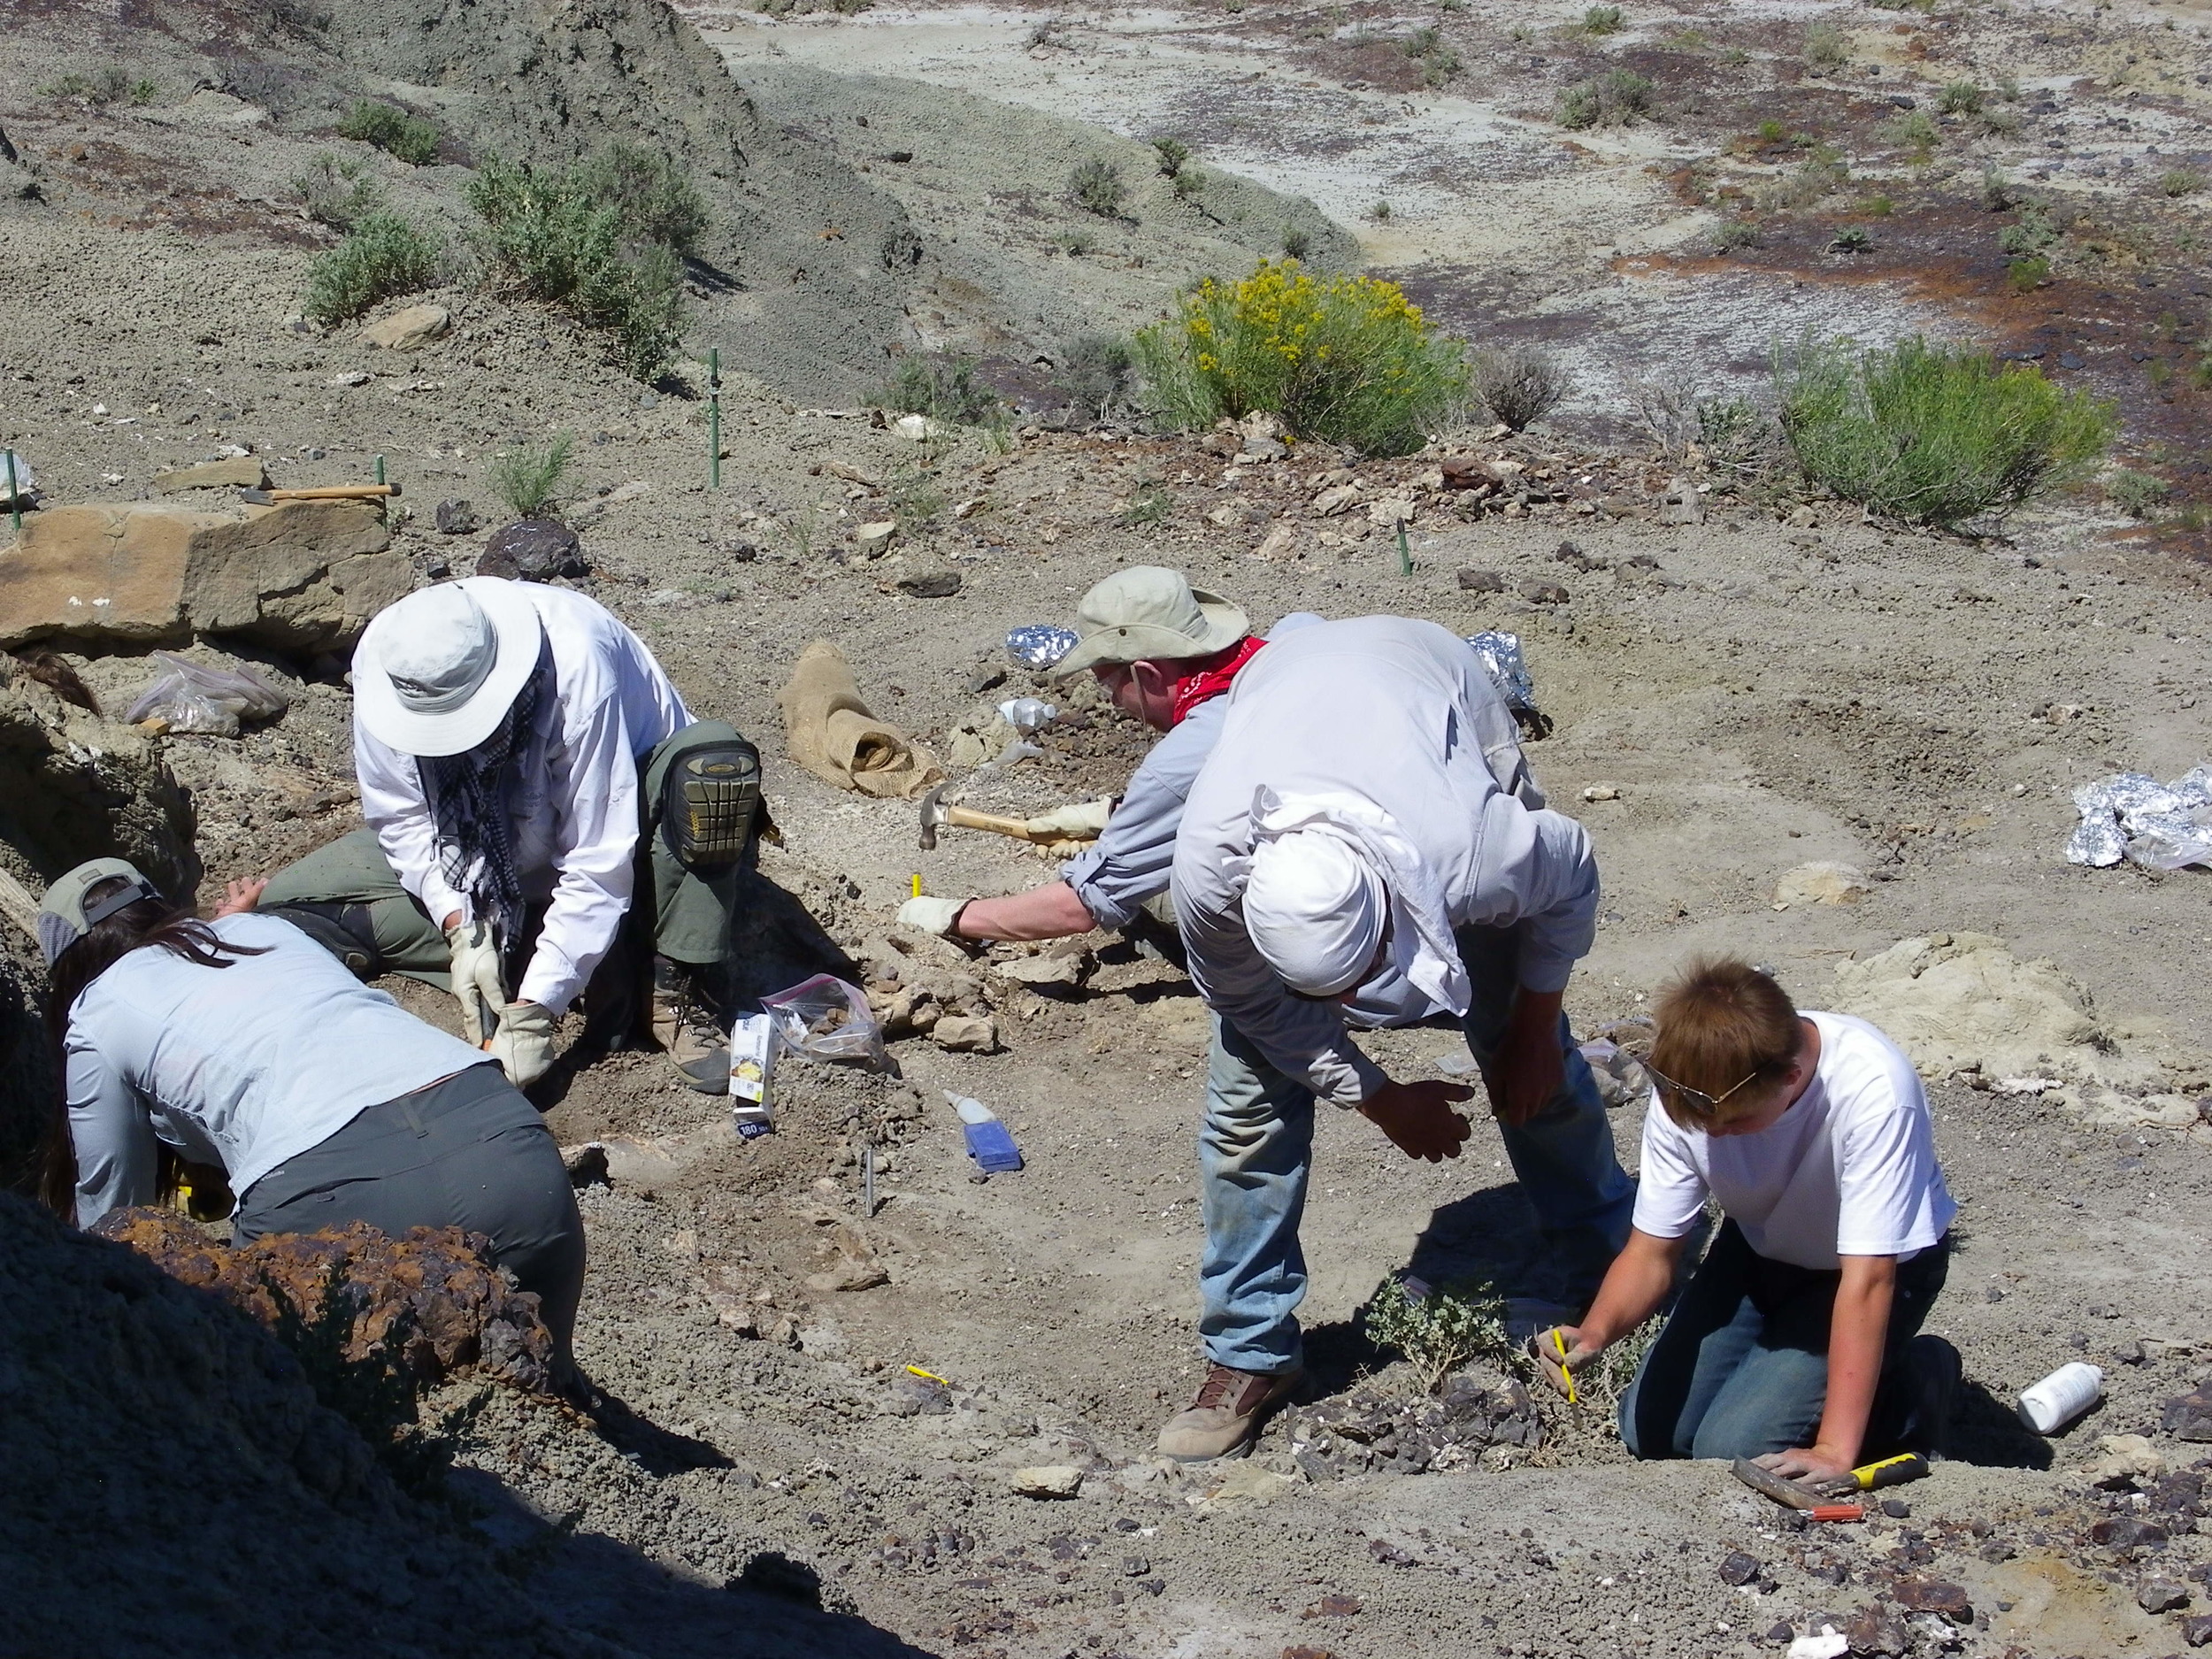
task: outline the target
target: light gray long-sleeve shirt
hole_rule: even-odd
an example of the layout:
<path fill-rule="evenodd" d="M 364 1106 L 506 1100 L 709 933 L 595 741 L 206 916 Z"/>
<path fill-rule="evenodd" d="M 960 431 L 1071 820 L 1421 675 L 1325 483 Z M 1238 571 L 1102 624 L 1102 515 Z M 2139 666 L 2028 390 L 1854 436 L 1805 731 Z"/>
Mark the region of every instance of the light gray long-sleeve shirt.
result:
<path fill-rule="evenodd" d="M 92 983 L 72 1007 L 64 1042 L 69 1125 L 78 1166 L 77 1222 L 88 1228 L 111 1209 L 156 1201 L 158 1141 L 197 1163 L 220 1165 L 240 1199 L 269 1171 L 325 1141 L 368 1107 L 410 1093 L 485 1061 L 483 1053 L 405 1013 L 388 994 L 362 985 L 326 949 L 281 918 L 244 913 L 209 924 L 228 943 L 267 948 L 265 955 L 231 957 L 223 968 L 198 964 L 156 946 L 129 952 Z"/>
<path fill-rule="evenodd" d="M 1212 1008 L 1256 1044 L 1273 1065 L 1339 1106 L 1356 1106 L 1388 1079 L 1353 1043 L 1338 1004 L 1293 996 L 1252 943 L 1243 924 L 1241 879 L 1229 866 L 1251 853 L 1254 795 L 1262 786 L 1283 795 L 1348 791 L 1387 811 L 1437 879 L 1452 926 L 1517 926 L 1520 981 L 1531 992 L 1560 991 L 1594 937 L 1599 875 L 1586 832 L 1570 818 L 1532 807 L 1500 786 L 1513 720 L 1473 653 L 1446 629 L 1421 620 L 1379 616 L 1318 625 L 1272 645 L 1237 678 L 1219 739 L 1190 792 L 1175 849 L 1172 886 L 1193 979 Z"/>
<path fill-rule="evenodd" d="M 1218 739 L 1229 700 L 1225 693 L 1202 703 L 1161 739 L 1136 770 L 1095 845 L 1064 865 L 1062 873 L 1102 929 L 1125 928 L 1145 902 L 1169 887 L 1177 831 L 1190 788 Z M 1313 612 L 1295 612 L 1282 618 L 1266 637 L 1271 641 L 1324 620 Z"/>

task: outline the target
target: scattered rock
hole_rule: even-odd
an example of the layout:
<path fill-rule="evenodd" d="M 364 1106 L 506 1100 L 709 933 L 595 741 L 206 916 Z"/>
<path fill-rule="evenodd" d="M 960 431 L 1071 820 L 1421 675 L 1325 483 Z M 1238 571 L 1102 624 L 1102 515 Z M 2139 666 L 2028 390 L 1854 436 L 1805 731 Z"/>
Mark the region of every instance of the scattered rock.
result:
<path fill-rule="evenodd" d="M 2165 1529 L 2158 1525 L 2135 1517 L 2123 1515 L 2098 1520 L 2090 1529 L 2091 1541 L 2116 1550 L 2126 1550 L 2139 1548 L 2159 1548 L 2167 1545 L 2169 1536 Z"/>
<path fill-rule="evenodd" d="M 1471 457 L 1446 457 L 1440 465 L 1441 488 L 1449 490 L 1490 494 L 1502 488 L 1505 481 L 1503 475 L 1486 463 Z"/>
<path fill-rule="evenodd" d="M 1586 787 L 1581 793 L 1581 798 L 1585 803 L 1591 803 L 1616 801 L 1621 798 L 1621 790 L 1618 786 L 1609 782 L 1597 782 Z"/>
<path fill-rule="evenodd" d="M 1659 518 L 1660 524 L 1674 526 L 1691 526 L 1703 523 L 1706 516 L 1704 500 L 1694 485 L 1679 478 L 1670 479 Z"/>
<path fill-rule="evenodd" d="M 887 550 L 899 536 L 899 527 L 895 520 L 884 520 L 861 524 L 854 531 L 854 540 L 859 550 L 872 557 L 879 556 Z"/>
<path fill-rule="evenodd" d="M 1072 950 L 1049 951 L 1035 955 L 1018 956 L 994 964 L 996 972 L 1006 978 L 1037 989 L 1078 989 L 1087 977 L 1093 962 L 1088 952 L 1079 947 Z"/>
<path fill-rule="evenodd" d="M 570 527 L 551 519 L 530 518 L 508 525 L 492 534 L 480 555 L 475 574 L 544 583 L 558 577 L 579 577 L 589 573 L 578 538 Z"/>
<path fill-rule="evenodd" d="M 1810 506 L 1800 506 L 1788 515 L 1786 522 L 1793 528 L 1813 528 L 1819 523 L 1818 514 Z"/>
<path fill-rule="evenodd" d="M 480 526 L 480 520 L 470 500 L 457 499 L 440 502 L 434 510 L 434 525 L 439 532 L 448 534 L 467 534 L 474 533 Z"/>
<path fill-rule="evenodd" d="M 406 557 L 389 549 L 390 535 L 381 508 L 357 501 L 313 500 L 196 511 L 165 504 L 51 507 L 25 519 L 21 542 L 0 565 L 0 648 L 46 638 L 157 642 L 204 635 L 233 635 L 269 648 L 306 653 L 349 649 L 370 618 L 411 589 L 415 574 Z"/>
<path fill-rule="evenodd" d="M 1732 1551 L 1722 1558 L 1717 1569 L 1718 1576 L 1724 1583 L 1735 1586 L 1746 1585 L 1758 1578 L 1763 1563 L 1754 1557 L 1741 1551 Z"/>
<path fill-rule="evenodd" d="M 449 332 L 453 319 L 444 307 L 426 303 L 409 307 L 363 326 L 361 335 L 373 347 L 398 350 L 415 350 L 442 337 Z"/>
<path fill-rule="evenodd" d="M 1777 905 L 1804 904 L 1843 905 L 1858 903 L 1871 893 L 1873 887 L 1863 872 L 1851 866 L 1830 860 L 1804 864 L 1783 875 L 1774 890 L 1773 901 Z"/>
<path fill-rule="evenodd" d="M 999 1048 L 996 1021 L 987 1015 L 945 1014 L 938 1018 L 928 1033 L 938 1048 L 956 1052 L 995 1053 Z"/>
<path fill-rule="evenodd" d="M 1457 572 L 1457 585 L 1461 590 L 1477 593 L 1502 593 L 1506 588 L 1502 574 L 1497 572 L 1467 567 Z"/>
<path fill-rule="evenodd" d="M 2185 1640 L 2191 1647 L 2200 1647 L 2212 1643 L 2212 1613 L 2191 1617 L 2183 1622 L 2182 1633 Z"/>
<path fill-rule="evenodd" d="M 1081 1486 L 1083 1471 L 1073 1465 L 1045 1465 L 1016 1469 L 1010 1478 L 1010 1488 L 1015 1494 L 1035 1499 L 1065 1499 L 1076 1496 Z"/>
<path fill-rule="evenodd" d="M 1405 498 L 1386 498 L 1371 503 L 1367 511 L 1370 522 L 1386 530 L 1414 523 L 1417 510 L 1414 503 Z"/>
<path fill-rule="evenodd" d="M 1233 1463 L 1217 1486 L 1192 1500 L 1194 1504 L 1215 1509 L 1263 1506 L 1289 1491 L 1294 1483 L 1289 1479 L 1248 1459 Z"/>
<path fill-rule="evenodd" d="M 2084 1471 L 2095 1485 L 2131 1486 L 2137 1479 L 2154 1479 L 2167 1472 L 2167 1463 L 2150 1440 L 2144 1436 L 2122 1434 L 2100 1436 L 2098 1442 L 2101 1455 Z"/>
<path fill-rule="evenodd" d="M 2168 1579 L 2154 1578 L 2143 1582 L 2137 1593 L 2137 1603 L 2145 1612 L 2155 1615 L 2185 1609 L 2191 1599 L 2191 1593 L 2185 1586 Z"/>
<path fill-rule="evenodd" d="M 912 442 L 920 442 L 942 435 L 945 429 L 941 424 L 918 413 L 910 413 L 902 416 L 891 423 L 892 428 L 903 437 Z"/>
<path fill-rule="evenodd" d="M 1208 521 L 1219 527 L 1229 528 L 1241 526 L 1248 521 L 1247 511 L 1240 505 L 1225 503 L 1210 510 L 1204 515 Z"/>
<path fill-rule="evenodd" d="M 1833 1629 L 1832 1625 L 1824 1625 L 1819 1632 L 1798 1636 L 1791 1641 L 1785 1659 L 1841 1659 L 1852 1651 L 1851 1642 L 1847 1635 Z"/>
<path fill-rule="evenodd" d="M 910 596 L 921 598 L 943 598 L 954 596 L 961 591 L 964 578 L 959 572 L 946 569 L 913 573 L 898 579 L 895 585 L 900 591 Z"/>
<path fill-rule="evenodd" d="M 609 1163 L 607 1148 L 603 1142 L 591 1141 L 560 1148 L 562 1159 L 572 1186 L 580 1188 L 590 1186 L 609 1184 Z"/>
<path fill-rule="evenodd" d="M 1298 549 L 1299 533 L 1294 524 L 1285 520 L 1273 526 L 1255 549 L 1254 557 L 1259 559 L 1271 561 L 1289 558 L 1295 556 Z"/>
<path fill-rule="evenodd" d="M 1518 584 L 1516 590 L 1521 598 L 1538 605 L 1556 605 L 1569 603 L 1571 596 L 1568 589 L 1559 583 L 1531 580 Z"/>
<path fill-rule="evenodd" d="M 1356 485 L 1347 482 L 1323 488 L 1310 502 L 1310 510 L 1315 516 L 1333 517 L 1345 512 L 1358 502 L 1361 492 Z"/>
<path fill-rule="evenodd" d="M 1340 1594 L 1332 1593 L 1324 1595 L 1316 1604 L 1302 1611 L 1299 1617 L 1303 1619 L 1348 1617 L 1358 1614 L 1363 1609 L 1360 1598 Z"/>
<path fill-rule="evenodd" d="M 1936 1614 L 1958 1625 L 1971 1625 L 1975 1613 L 1964 1588 L 1954 1583 L 1927 1578 L 1906 1578 L 1897 1581 L 1893 1594 L 1897 1602 L 1910 1612 Z"/>
<path fill-rule="evenodd" d="M 1881 1512 L 1886 1517 L 1893 1519 L 1909 1519 L 1912 1512 L 1910 1504 L 1903 1499 L 1884 1499 L 1880 1504 Z"/>
<path fill-rule="evenodd" d="M 1865 1607 L 1849 1621 L 1842 1633 L 1847 1643 L 1847 1651 L 1854 1655 L 1880 1655 L 1884 1659 L 1898 1659 L 1910 1649 L 1911 1635 L 1903 1622 L 1878 1603 Z"/>
<path fill-rule="evenodd" d="M 269 480 L 261 460 L 253 457 L 211 461 L 157 472 L 150 483 L 157 494 L 171 494 L 203 488 L 267 488 Z"/>
<path fill-rule="evenodd" d="M 2162 1411 L 2161 1426 L 2163 1432 L 2183 1440 L 2200 1443 L 2212 1440 L 2212 1384 L 2191 1393 L 2167 1401 Z"/>

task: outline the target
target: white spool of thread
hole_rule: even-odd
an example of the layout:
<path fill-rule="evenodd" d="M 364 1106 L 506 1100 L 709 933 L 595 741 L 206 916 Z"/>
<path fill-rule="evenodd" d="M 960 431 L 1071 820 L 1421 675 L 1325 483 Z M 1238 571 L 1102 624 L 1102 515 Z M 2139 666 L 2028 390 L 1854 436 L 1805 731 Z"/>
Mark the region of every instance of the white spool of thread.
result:
<path fill-rule="evenodd" d="M 2082 1362 L 2072 1362 L 2058 1369 L 2020 1394 L 2016 1410 L 2022 1421 L 2039 1433 L 2050 1434 L 2076 1418 L 2094 1403 L 2101 1394 L 2103 1373 L 2099 1368 Z"/>

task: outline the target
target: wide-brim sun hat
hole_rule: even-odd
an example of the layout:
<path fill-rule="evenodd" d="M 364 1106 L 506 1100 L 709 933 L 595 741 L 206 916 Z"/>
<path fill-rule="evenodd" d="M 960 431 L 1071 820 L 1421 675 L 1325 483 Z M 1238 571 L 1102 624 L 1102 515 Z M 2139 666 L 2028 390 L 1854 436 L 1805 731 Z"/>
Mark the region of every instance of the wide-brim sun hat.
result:
<path fill-rule="evenodd" d="M 1077 621 L 1079 642 L 1051 672 L 1059 678 L 1100 665 L 1210 657 L 1235 644 L 1250 632 L 1247 613 L 1217 594 L 1193 588 L 1183 572 L 1164 567 L 1138 565 L 1120 571 L 1093 586 L 1079 602 Z"/>
<path fill-rule="evenodd" d="M 356 719 L 372 736 L 399 753 L 422 757 L 445 757 L 472 749 L 494 732 L 537 667 L 543 638 L 539 615 L 521 584 L 499 578 L 477 576 L 416 591 L 384 610 L 371 621 L 354 653 L 352 669 Z"/>

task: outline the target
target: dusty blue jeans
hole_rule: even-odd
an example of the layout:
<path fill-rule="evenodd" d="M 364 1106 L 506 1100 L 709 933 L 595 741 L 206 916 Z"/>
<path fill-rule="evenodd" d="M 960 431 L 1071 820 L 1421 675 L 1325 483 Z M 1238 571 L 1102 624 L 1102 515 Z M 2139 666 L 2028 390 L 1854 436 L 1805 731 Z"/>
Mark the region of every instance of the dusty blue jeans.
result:
<path fill-rule="evenodd" d="M 1212 1362 L 1248 1371 L 1275 1374 L 1302 1364 L 1301 1333 L 1294 1313 L 1305 1294 L 1308 1274 L 1298 1235 L 1310 1168 L 1315 1097 L 1304 1086 L 1274 1069 L 1235 1027 L 1215 1017 L 1199 1162 L 1206 1242 L 1201 1262 L 1202 1338 Z M 1635 1188 L 1617 1162 L 1601 1099 L 1563 1018 L 1559 1030 L 1564 1062 L 1561 1087 L 1528 1124 L 1501 1129 L 1508 1155 L 1549 1247 L 1568 1263 L 1571 1276 L 1592 1288 L 1627 1238 Z M 1486 1068 L 1505 1028 L 1517 984 L 1517 935 L 1510 929 L 1472 928 L 1456 935 L 1472 984 L 1472 1000 L 1463 1025 L 1471 1053 Z"/>
<path fill-rule="evenodd" d="M 1809 1446 L 1824 1411 L 1829 1334 L 1839 1272 L 1810 1270 L 1759 1256 L 1732 1221 L 1724 1223 L 1644 1360 L 1619 1409 L 1623 1443 L 1638 1458 L 1735 1459 Z M 1880 1378 L 1863 1448 L 1869 1459 L 1916 1440 L 1934 1426 L 1915 1422 L 1907 1348 L 1947 1279 L 1948 1237 L 1897 1267 Z"/>

